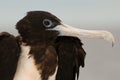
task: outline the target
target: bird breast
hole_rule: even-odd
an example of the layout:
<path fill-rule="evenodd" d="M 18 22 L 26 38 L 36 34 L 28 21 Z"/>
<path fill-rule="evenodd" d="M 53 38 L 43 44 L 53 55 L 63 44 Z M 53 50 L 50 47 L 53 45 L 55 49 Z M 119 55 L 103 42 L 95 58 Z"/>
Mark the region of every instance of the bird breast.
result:
<path fill-rule="evenodd" d="M 35 64 L 34 60 L 32 56 L 30 57 L 29 53 L 31 48 L 30 46 L 21 45 L 21 53 L 18 63 L 16 73 L 13 80 L 40 80 L 40 76 L 39 72 L 36 67 Z"/>
<path fill-rule="evenodd" d="M 41 71 L 39 69 L 38 71 L 36 64 L 35 66 L 35 61 L 32 55 L 31 57 L 29 53 L 31 48 L 30 46 L 25 46 L 23 43 L 21 46 L 21 53 L 18 63 L 16 72 L 13 80 L 42 80 L 41 77 L 41 73 L 40 75 Z M 57 71 L 57 67 L 56 70 L 54 74 L 50 76 L 49 76 L 48 80 L 55 80 L 56 75 Z"/>

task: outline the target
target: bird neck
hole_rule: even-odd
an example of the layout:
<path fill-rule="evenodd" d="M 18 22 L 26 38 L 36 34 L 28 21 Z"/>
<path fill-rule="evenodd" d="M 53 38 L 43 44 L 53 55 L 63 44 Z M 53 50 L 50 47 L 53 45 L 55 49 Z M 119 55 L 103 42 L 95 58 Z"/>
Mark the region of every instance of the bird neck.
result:
<path fill-rule="evenodd" d="M 59 32 L 55 31 L 44 31 L 46 32 L 42 31 L 40 32 L 42 33 L 35 32 L 37 33 L 29 33 L 25 34 L 21 33 L 20 34 L 19 38 L 20 36 L 19 40 L 23 42 L 28 44 L 29 45 L 45 44 L 53 44 L 58 36 Z"/>
<path fill-rule="evenodd" d="M 44 36 L 44 38 L 36 37 L 24 37 L 18 36 L 16 37 L 20 44 L 25 43 L 23 44 L 32 46 L 41 45 L 45 45 L 49 46 L 50 45 L 54 45 L 54 43 L 56 39 L 56 37 L 53 38 L 49 37 L 45 38 Z"/>

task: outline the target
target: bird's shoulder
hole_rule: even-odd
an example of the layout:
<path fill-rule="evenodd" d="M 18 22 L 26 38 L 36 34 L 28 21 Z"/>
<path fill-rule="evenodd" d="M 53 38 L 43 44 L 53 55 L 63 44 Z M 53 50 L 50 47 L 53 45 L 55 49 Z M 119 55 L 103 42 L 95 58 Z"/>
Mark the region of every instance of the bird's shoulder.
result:
<path fill-rule="evenodd" d="M 14 36 L 11 34 L 6 32 L 2 32 L 1 34 L 0 32 L 0 55 L 6 55 L 6 56 L 9 55 L 10 56 L 15 55 L 15 54 L 20 52 L 20 45 L 18 41 L 15 36 Z M 4 56 L 0 56 L 2 57 Z"/>
<path fill-rule="evenodd" d="M 5 80 L 12 80 L 12 77 L 10 76 L 13 76 L 15 72 L 15 69 L 17 65 L 17 63 L 21 49 L 20 48 L 19 42 L 17 41 L 16 37 L 6 32 L 1 32 L 0 35 L 0 79 Z"/>

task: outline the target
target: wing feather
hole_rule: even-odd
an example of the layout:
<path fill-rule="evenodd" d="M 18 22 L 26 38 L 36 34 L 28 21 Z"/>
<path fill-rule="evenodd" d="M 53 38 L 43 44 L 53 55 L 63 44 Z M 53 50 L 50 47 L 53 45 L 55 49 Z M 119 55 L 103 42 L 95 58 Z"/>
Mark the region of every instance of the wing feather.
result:
<path fill-rule="evenodd" d="M 2 32 L 1 34 L 0 32 L 0 79 L 3 80 L 13 80 L 14 75 L 16 70 L 18 60 L 20 52 L 20 47 L 15 37 L 12 35 L 6 32 Z"/>
<path fill-rule="evenodd" d="M 83 48 L 82 49 L 82 44 L 80 40 L 79 39 L 75 37 L 59 36 L 56 40 L 56 50 L 58 54 L 58 66 L 59 64 L 58 69 L 56 80 L 75 80 L 76 74 L 78 79 L 79 76 L 79 70 L 80 66 L 84 67 L 84 61 L 86 53 L 85 52 Z"/>

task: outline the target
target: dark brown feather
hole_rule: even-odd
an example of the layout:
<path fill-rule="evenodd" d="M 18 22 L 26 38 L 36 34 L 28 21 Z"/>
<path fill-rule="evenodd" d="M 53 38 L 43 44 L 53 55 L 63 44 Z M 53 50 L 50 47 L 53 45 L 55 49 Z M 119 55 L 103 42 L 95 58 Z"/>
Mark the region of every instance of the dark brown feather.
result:
<path fill-rule="evenodd" d="M 79 68 L 80 66 L 84 67 L 84 59 L 86 54 L 82 47 L 82 43 L 81 42 L 78 38 L 74 37 L 61 36 L 57 38 L 56 43 L 56 49 L 58 56 L 58 70 L 56 78 L 56 80 L 75 80 L 76 75 L 76 73 L 78 77 L 79 75 Z"/>
<path fill-rule="evenodd" d="M 79 75 L 79 68 L 80 66 L 84 67 L 84 62 L 85 54 L 86 54 L 82 47 L 82 45 L 81 41 L 77 38 L 73 37 L 61 36 L 61 37 L 59 36 L 60 32 L 56 30 L 49 30 L 53 28 L 54 28 L 59 25 L 61 25 L 61 20 L 56 17 L 53 15 L 47 12 L 43 11 L 30 11 L 32 12 L 28 12 L 28 14 L 22 19 L 17 23 L 16 28 L 20 34 L 21 38 L 22 36 L 22 41 L 26 43 L 27 45 L 31 46 L 30 56 L 33 56 L 35 60 L 35 64 L 37 65 L 38 70 L 43 70 L 39 73 L 42 75 L 42 80 L 47 80 L 49 76 L 53 74 L 55 70 L 57 63 L 58 65 L 58 69 L 57 73 L 56 80 L 75 80 L 76 73 L 78 77 Z M 51 27 L 48 27 L 44 26 L 43 22 L 45 19 L 49 19 L 52 23 Z M 57 61 L 57 56 L 58 58 L 58 64 Z"/>
<path fill-rule="evenodd" d="M 18 42 L 14 36 L 6 32 L 2 32 L 4 33 L 0 33 L 0 80 L 13 80 L 13 79 L 17 66 L 18 59 L 20 54 L 20 50 L 21 50 Z"/>
<path fill-rule="evenodd" d="M 37 67 L 40 72 L 42 80 L 48 80 L 49 76 L 53 75 L 56 69 L 57 63 L 57 56 L 54 46 L 50 45 L 40 44 L 42 45 L 38 45 L 32 46 L 30 53 L 31 56 L 34 56 L 35 62 L 35 63 Z"/>

